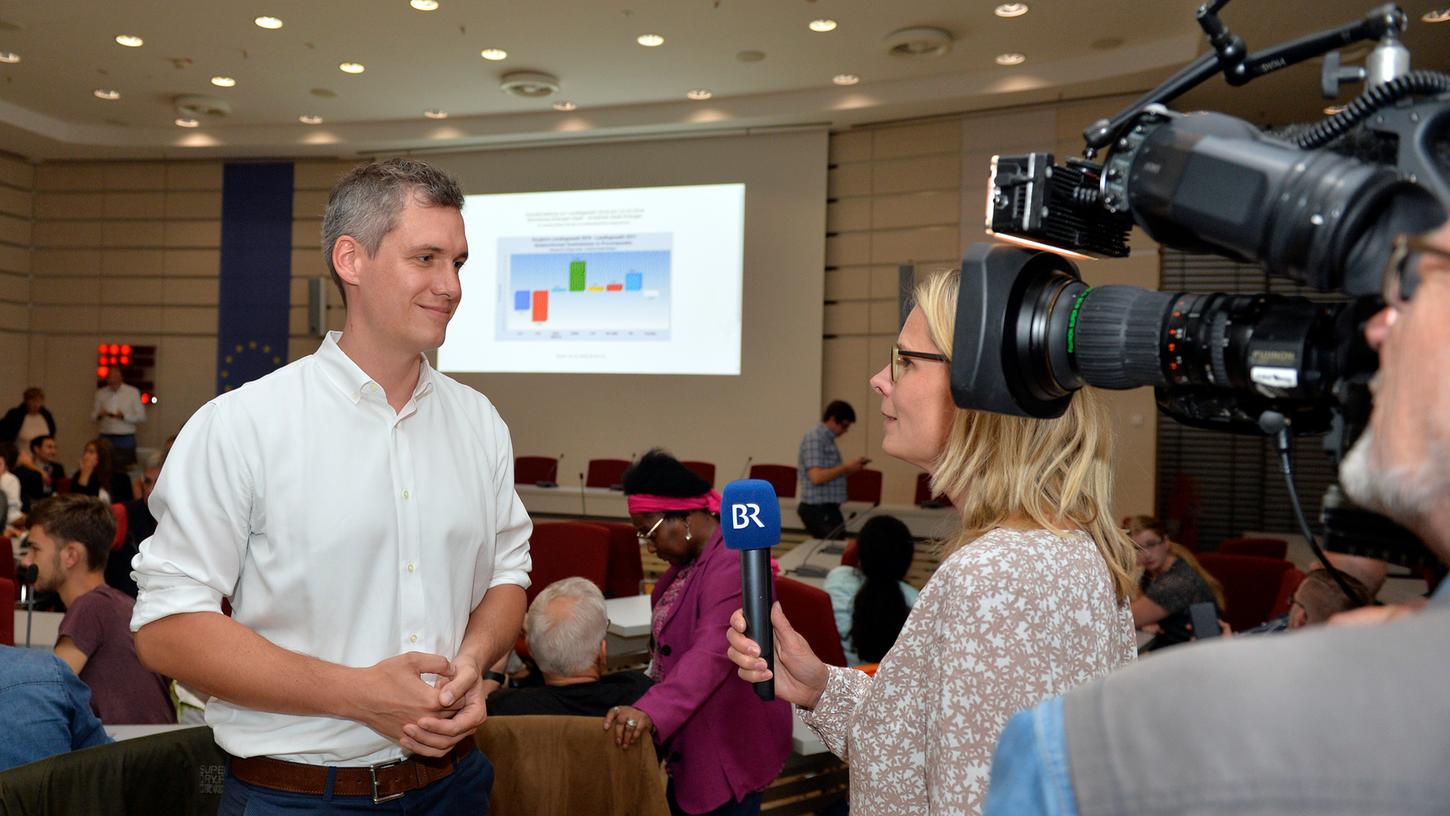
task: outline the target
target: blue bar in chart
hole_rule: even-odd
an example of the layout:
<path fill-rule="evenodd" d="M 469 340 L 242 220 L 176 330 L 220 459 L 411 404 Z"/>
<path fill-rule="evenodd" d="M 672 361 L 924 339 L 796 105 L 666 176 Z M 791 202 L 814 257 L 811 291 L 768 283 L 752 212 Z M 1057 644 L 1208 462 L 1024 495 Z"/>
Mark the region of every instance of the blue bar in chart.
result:
<path fill-rule="evenodd" d="M 531 296 L 529 290 L 517 290 L 514 294 L 514 311 L 525 311 L 531 309 Z"/>
<path fill-rule="evenodd" d="M 637 272 L 630 272 L 625 275 L 625 291 L 639 291 L 642 289 L 643 275 Z"/>
<path fill-rule="evenodd" d="M 671 235 L 667 233 L 640 233 L 621 235 L 599 235 L 552 237 L 505 237 L 499 239 L 499 340 L 669 340 L 671 323 Z"/>

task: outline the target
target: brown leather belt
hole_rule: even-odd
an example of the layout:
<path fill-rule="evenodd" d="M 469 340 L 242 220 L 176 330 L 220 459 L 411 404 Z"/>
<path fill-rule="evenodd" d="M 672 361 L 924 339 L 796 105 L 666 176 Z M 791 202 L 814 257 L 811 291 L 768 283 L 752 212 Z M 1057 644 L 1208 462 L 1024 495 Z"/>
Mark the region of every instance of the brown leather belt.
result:
<path fill-rule="evenodd" d="M 332 790 L 333 796 L 371 796 L 375 804 L 395 800 L 410 792 L 447 777 L 453 773 L 455 766 L 475 750 L 474 740 L 465 737 L 446 757 L 434 758 L 418 755 L 364 767 L 337 767 Z M 325 794 L 329 767 L 283 761 L 267 757 L 238 758 L 230 757 L 230 771 L 235 778 L 248 784 L 282 791 L 318 795 Z"/>

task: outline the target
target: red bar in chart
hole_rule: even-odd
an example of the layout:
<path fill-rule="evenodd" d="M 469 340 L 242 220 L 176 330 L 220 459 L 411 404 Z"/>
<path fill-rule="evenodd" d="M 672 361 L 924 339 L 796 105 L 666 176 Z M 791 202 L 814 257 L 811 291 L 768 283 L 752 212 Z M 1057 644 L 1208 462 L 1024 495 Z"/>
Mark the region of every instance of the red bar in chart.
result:
<path fill-rule="evenodd" d="M 611 283 L 606 285 L 606 291 L 613 292 L 619 291 L 623 291 L 623 284 L 615 283 Z"/>
<path fill-rule="evenodd" d="M 548 318 L 548 292 L 545 290 L 535 290 L 532 294 L 532 322 L 545 322 Z"/>

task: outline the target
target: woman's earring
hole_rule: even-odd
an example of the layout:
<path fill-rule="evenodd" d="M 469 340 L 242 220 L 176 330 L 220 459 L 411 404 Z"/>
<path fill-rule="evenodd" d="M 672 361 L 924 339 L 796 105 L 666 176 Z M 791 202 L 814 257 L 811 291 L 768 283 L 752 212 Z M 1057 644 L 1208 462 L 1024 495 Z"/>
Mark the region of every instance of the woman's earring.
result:
<path fill-rule="evenodd" d="M 688 521 L 687 521 L 685 529 L 684 540 L 688 542 L 692 541 L 691 533 Z"/>

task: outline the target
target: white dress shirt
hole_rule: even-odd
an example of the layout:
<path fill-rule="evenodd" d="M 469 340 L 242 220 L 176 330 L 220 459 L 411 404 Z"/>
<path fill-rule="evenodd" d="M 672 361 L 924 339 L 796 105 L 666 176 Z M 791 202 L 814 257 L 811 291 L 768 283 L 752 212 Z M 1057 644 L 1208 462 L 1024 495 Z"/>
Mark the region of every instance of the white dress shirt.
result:
<path fill-rule="evenodd" d="M 425 359 L 412 399 L 395 414 L 382 390 L 336 345 L 341 333 L 331 332 L 316 353 L 203 405 L 181 430 L 149 503 L 159 525 L 132 562 L 139 590 L 131 630 L 175 613 L 219 610 L 221 597 L 230 596 L 234 619 L 278 646 L 337 664 L 362 668 L 411 650 L 456 658 L 471 613 L 491 586 L 528 583 L 531 522 L 513 487 L 513 453 L 506 425 L 485 396 L 431 369 Z M 219 746 L 237 757 L 264 755 L 308 764 L 365 765 L 401 757 L 402 748 L 364 725 L 340 718 L 262 713 L 214 698 L 205 710 Z"/>
<path fill-rule="evenodd" d="M 145 409 L 140 400 L 140 392 L 134 387 L 123 383 L 114 391 L 108 386 L 104 386 L 97 390 L 94 398 L 91 420 L 99 420 L 99 433 L 109 435 L 130 435 L 135 433 L 137 424 L 145 422 Z M 102 416 L 103 412 L 120 412 L 123 417 Z"/>
<path fill-rule="evenodd" d="M 17 476 L 7 470 L 5 473 L 0 473 L 0 521 L 5 525 L 9 525 L 21 515 L 22 496 L 20 483 Z M 0 576 L 9 579 L 12 576 Z"/>

